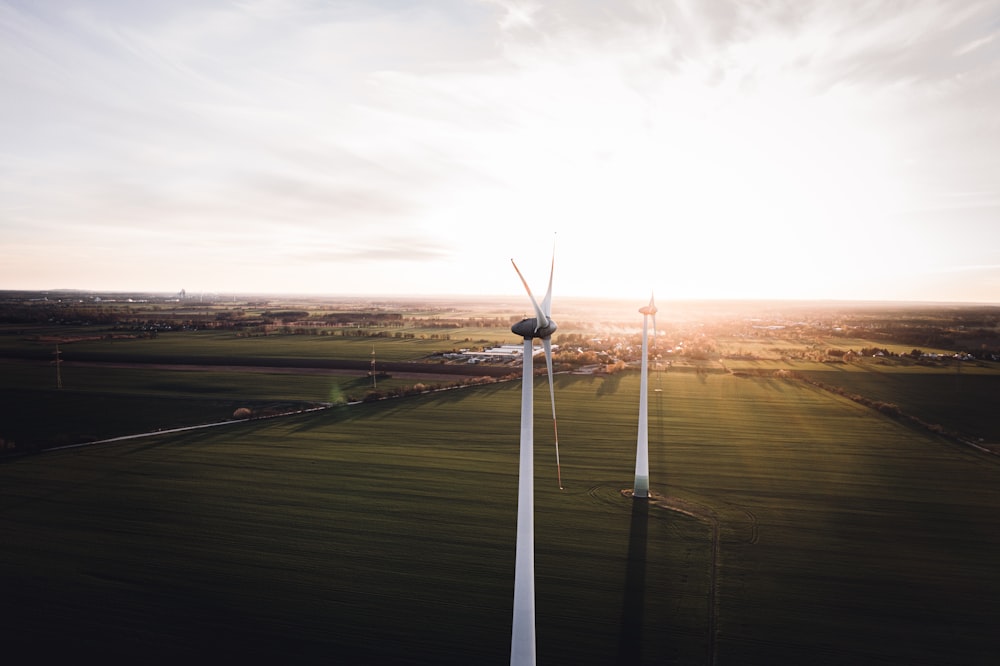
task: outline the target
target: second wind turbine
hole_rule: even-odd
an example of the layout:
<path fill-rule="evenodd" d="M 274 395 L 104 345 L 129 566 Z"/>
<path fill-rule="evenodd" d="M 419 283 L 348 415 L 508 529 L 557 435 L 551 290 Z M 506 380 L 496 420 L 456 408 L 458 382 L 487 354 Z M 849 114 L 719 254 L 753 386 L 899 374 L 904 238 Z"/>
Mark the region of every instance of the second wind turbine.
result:
<path fill-rule="evenodd" d="M 647 325 L 649 316 L 653 316 L 653 327 L 655 333 L 655 315 L 657 311 L 652 294 L 649 304 L 639 309 L 643 316 L 643 325 L 641 355 L 640 401 L 635 475 L 633 493 L 633 499 L 648 499 L 649 493 L 648 436 L 648 332 Z"/>

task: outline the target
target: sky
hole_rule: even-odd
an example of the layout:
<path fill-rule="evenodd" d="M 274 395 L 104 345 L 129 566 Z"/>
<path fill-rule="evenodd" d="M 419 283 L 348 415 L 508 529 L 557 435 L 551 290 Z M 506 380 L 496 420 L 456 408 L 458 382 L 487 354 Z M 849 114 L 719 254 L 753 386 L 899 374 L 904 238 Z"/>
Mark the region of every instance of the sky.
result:
<path fill-rule="evenodd" d="M 616 0 L 325 0 L 173 0 L 164 3 L 123 0 L 0 0 L 0 289 L 59 289 L 366 295 L 502 295 L 523 293 L 510 259 L 514 258 L 540 300 L 555 253 L 554 295 L 636 299 L 769 299 L 1000 302 L 1000 0 Z"/>

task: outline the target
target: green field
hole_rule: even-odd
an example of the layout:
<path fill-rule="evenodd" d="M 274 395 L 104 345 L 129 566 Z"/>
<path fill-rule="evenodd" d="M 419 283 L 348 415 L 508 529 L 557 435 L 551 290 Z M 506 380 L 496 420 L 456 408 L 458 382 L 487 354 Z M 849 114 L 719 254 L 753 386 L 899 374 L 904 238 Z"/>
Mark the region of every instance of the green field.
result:
<path fill-rule="evenodd" d="M 1000 406 L 1000 376 L 995 367 L 967 363 L 929 367 L 917 365 L 893 366 L 868 362 L 861 364 L 827 365 L 816 364 L 799 370 L 803 375 L 871 399 L 896 404 L 906 413 L 913 415 L 930 424 L 939 424 L 972 440 L 995 445 L 1000 444 L 1000 422 L 997 418 L 997 411 Z"/>
<path fill-rule="evenodd" d="M 1000 450 L 1000 421 L 996 417 L 1000 392 L 1000 367 L 995 363 L 946 361 L 936 364 L 919 364 L 908 360 L 881 360 L 865 359 L 848 363 L 826 363 L 797 360 L 762 359 L 725 361 L 726 368 L 732 372 L 765 375 L 780 371 L 787 371 L 839 390 L 846 394 L 861 396 L 871 401 L 894 404 L 905 414 L 912 416 L 929 425 L 938 426 L 967 440 L 982 443 Z"/>
<path fill-rule="evenodd" d="M 0 438 L 18 445 L 21 450 L 37 445 L 64 445 L 149 431 L 229 420 L 237 408 L 293 410 L 323 403 L 340 403 L 364 398 L 374 387 L 370 377 L 322 371 L 312 372 L 283 372 L 278 369 L 243 369 L 200 367 L 170 368 L 142 365 L 118 367 L 112 364 L 64 364 L 61 370 L 64 389 L 56 390 L 55 368 L 43 362 L 0 360 L 3 381 L 0 385 Z M 376 379 L 376 387 L 384 391 L 412 386 L 416 380 L 382 376 Z M 426 383 L 432 385 L 439 380 L 427 379 Z"/>
<path fill-rule="evenodd" d="M 155 338 L 140 338 L 105 340 L 84 340 L 60 345 L 64 358 L 69 362 L 77 352 L 93 355 L 132 355 L 146 357 L 152 362 L 177 363 L 181 359 L 192 363 L 204 358 L 256 359 L 265 358 L 335 358 L 370 360 L 374 345 L 379 360 L 415 360 L 441 348 L 442 340 L 374 340 L 370 338 L 343 338 L 335 336 L 277 335 L 242 337 L 226 331 L 198 331 L 159 335 Z M 54 342 L 21 341 L 7 342 L 9 347 L 38 349 L 45 353 L 54 352 Z"/>
<path fill-rule="evenodd" d="M 397 333 L 414 336 L 407 338 L 392 337 L 397 332 L 378 329 L 363 330 L 364 335 L 351 336 L 352 330 L 336 330 L 324 335 L 300 334 L 243 334 L 225 330 L 180 331 L 160 333 L 155 337 L 105 338 L 115 333 L 107 326 L 43 327 L 8 326 L 0 326 L 0 351 L 11 353 L 27 351 L 52 357 L 57 339 L 77 340 L 61 344 L 62 356 L 69 362 L 77 352 L 92 357 L 119 355 L 142 357 L 151 362 L 178 363 L 217 358 L 246 359 L 276 358 L 293 359 L 345 359 L 369 361 L 374 348 L 377 361 L 416 361 L 435 353 L 470 346 L 515 343 L 519 341 L 507 328 L 492 328 L 432 329 L 408 328 Z M 369 337 L 382 332 L 387 337 Z"/>
<path fill-rule="evenodd" d="M 5 460 L 0 466 L 0 571 L 7 644 L 41 658 L 280 660 L 285 663 L 502 664 L 509 660 L 516 492 L 519 385 L 518 381 L 329 410 L 323 412 Z M 543 382 L 536 395 L 536 529 L 539 662 L 575 664 L 642 663 L 792 664 L 993 664 L 1000 642 L 992 624 L 1000 614 L 1000 499 L 997 460 L 895 422 L 863 406 L 798 382 L 768 377 L 663 372 L 650 395 L 651 490 L 697 508 L 697 518 L 654 506 L 637 515 L 619 491 L 632 485 L 638 393 L 637 374 L 556 378 L 564 491 L 557 490 Z"/>

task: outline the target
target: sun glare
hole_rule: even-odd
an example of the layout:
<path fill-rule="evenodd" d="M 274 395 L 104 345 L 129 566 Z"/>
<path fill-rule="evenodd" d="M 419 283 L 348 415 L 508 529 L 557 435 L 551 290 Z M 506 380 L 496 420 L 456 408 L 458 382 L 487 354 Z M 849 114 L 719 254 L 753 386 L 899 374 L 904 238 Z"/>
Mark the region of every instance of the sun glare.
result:
<path fill-rule="evenodd" d="M 621 288 L 635 291 L 643 279 L 675 292 L 674 297 L 760 298 L 783 292 L 806 296 L 812 288 L 822 288 L 840 260 L 827 250 L 857 233 L 874 227 L 894 211 L 896 192 L 886 188 L 889 155 L 887 143 L 873 127 L 864 127 L 851 117 L 851 100 L 845 97 L 832 110 L 813 99 L 765 90 L 752 95 L 721 93 L 710 89 L 699 97 L 632 98 L 632 108 L 606 104 L 578 105 L 572 94 L 564 125 L 528 124 L 504 146 L 498 173 L 504 184 L 524 198 L 494 207 L 497 215 L 530 214 L 542 227 L 545 220 L 587 234 L 588 241 L 573 241 L 587 260 L 601 258 L 601 269 L 578 267 L 591 293 L 618 297 Z M 531 160 L 523 159 L 528 146 L 534 146 Z M 587 133 L 590 127 L 604 128 L 594 136 Z"/>
<path fill-rule="evenodd" d="M 553 232 L 559 232 L 566 288 L 583 295 L 641 297 L 651 287 L 684 298 L 867 297 L 875 284 L 880 298 L 925 298 L 930 284 L 937 297 L 993 300 L 998 279 L 994 115 L 989 8 L 949 11 L 938 2 L 874 3 L 861 7 L 638 2 L 620 6 L 492 0 L 455 12 L 427 8 L 403 13 L 373 2 L 302 13 L 271 7 L 283 29 L 238 3 L 202 22 L 194 5 L 167 11 L 172 21 L 144 21 L 142 13 L 107 11 L 111 33 L 73 12 L 16 8 L 0 19 L 39 30 L 11 32 L 11 135 L 5 196 L 9 243 L 0 250 L 0 276 L 8 286 L 112 288 L 175 289 L 181 265 L 185 283 L 212 290 L 508 293 L 507 258 L 546 266 Z M 938 241 L 946 231 L 952 238 L 976 238 L 975 247 Z M 99 39 L 129 33 L 135 40 L 111 39 L 97 58 Z M 49 81 L 62 91 L 57 101 L 36 82 Z M 173 25 L 203 25 L 203 31 L 177 33 Z M 248 61 L 242 45 L 263 45 Z M 48 65 L 67 62 L 58 80 Z"/>

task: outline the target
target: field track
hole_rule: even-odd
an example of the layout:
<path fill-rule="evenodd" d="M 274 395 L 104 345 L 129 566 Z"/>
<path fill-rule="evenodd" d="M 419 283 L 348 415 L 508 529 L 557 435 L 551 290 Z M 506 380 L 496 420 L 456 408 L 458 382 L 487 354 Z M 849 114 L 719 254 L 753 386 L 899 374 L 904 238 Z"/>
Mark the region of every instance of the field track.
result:
<path fill-rule="evenodd" d="M 718 572 L 720 568 L 721 540 L 720 520 L 716 512 L 709 507 L 694 501 L 671 495 L 664 495 L 651 491 L 648 505 L 682 514 L 708 525 L 711 532 L 711 555 L 709 565 L 709 585 L 710 593 L 707 603 L 706 627 L 707 645 L 706 664 L 716 664 L 715 651 L 719 610 L 719 581 Z M 609 486 L 599 485 L 589 489 L 588 494 L 597 500 L 608 503 L 614 502 L 614 489 Z M 756 520 L 751 512 L 744 511 L 752 522 L 751 543 L 756 540 L 757 527 Z M 634 502 L 631 489 L 621 489 L 620 495 Z"/>
<path fill-rule="evenodd" d="M 654 492 L 650 492 L 649 504 L 664 509 L 682 514 L 708 524 L 711 530 L 710 595 L 708 599 L 707 630 L 708 639 L 707 646 L 706 664 L 716 664 L 716 645 L 718 630 L 719 602 L 719 580 L 718 573 L 720 568 L 721 538 L 720 520 L 717 513 L 706 505 L 674 495 L 664 495 Z M 756 543 L 758 536 L 758 527 L 756 517 L 751 511 L 743 509 L 744 513 L 750 522 L 751 528 L 748 543 Z M 632 498 L 631 490 L 621 490 L 623 497 Z"/>
<path fill-rule="evenodd" d="M 363 368 L 313 367 L 299 365 L 281 366 L 231 365 L 144 363 L 129 362 L 70 361 L 62 363 L 64 367 L 116 368 L 185 371 L 251 372 L 300 375 L 324 375 L 367 376 L 370 369 L 367 365 Z M 441 367 L 455 367 L 457 366 L 434 366 L 435 372 L 416 370 L 393 371 L 392 376 L 397 379 L 444 380 L 453 379 L 457 374 L 466 375 L 463 373 L 441 371 Z M 380 363 L 378 367 L 379 372 L 388 370 Z M 431 364 L 421 364 L 422 369 Z M 398 365 L 412 365 L 410 364 L 394 364 Z"/>
<path fill-rule="evenodd" d="M 312 407 L 294 411 L 258 417 L 254 419 L 233 419 L 222 421 L 147 432 L 127 435 L 63 446 L 53 447 L 43 450 L 47 453 L 96 445 L 113 443 L 154 436 L 175 434 L 219 426 L 236 424 L 251 420 L 261 420 L 300 415 L 329 409 L 333 405 L 326 405 L 318 407 Z"/>
<path fill-rule="evenodd" d="M 71 358 L 64 357 L 63 367 L 76 363 L 126 364 L 118 367 L 153 367 L 157 366 L 190 367 L 207 369 L 230 368 L 285 369 L 347 370 L 366 372 L 371 368 L 371 360 L 320 358 L 270 357 L 260 356 L 251 357 L 208 355 L 173 356 L 170 363 L 164 365 L 162 356 L 124 352 L 94 352 L 83 350 L 74 350 Z M 453 376 L 481 376 L 502 377 L 518 371 L 515 367 L 474 364 L 451 364 L 420 362 L 378 361 L 377 368 L 380 372 L 399 373 L 439 374 Z M 29 360 L 51 361 L 52 355 L 51 350 L 19 350 L 13 353 L 0 350 L 0 356 Z"/>

